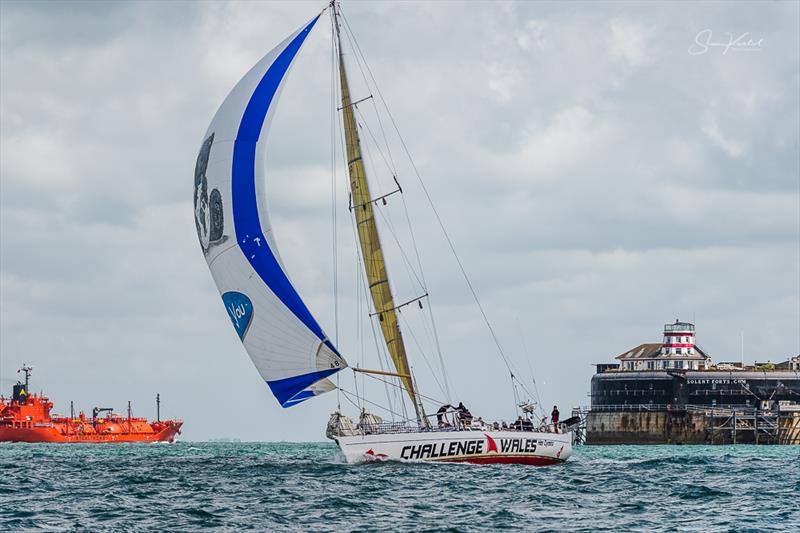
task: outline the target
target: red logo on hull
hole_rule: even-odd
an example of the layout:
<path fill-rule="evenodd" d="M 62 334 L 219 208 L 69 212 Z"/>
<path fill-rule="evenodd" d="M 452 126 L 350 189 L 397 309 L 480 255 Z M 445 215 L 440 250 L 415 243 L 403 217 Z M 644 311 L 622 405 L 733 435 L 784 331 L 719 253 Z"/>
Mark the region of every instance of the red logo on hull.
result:
<path fill-rule="evenodd" d="M 381 459 L 386 458 L 389 456 L 388 455 L 380 453 L 376 453 L 370 448 L 369 450 L 364 453 L 365 457 L 372 459 Z"/>
<path fill-rule="evenodd" d="M 487 439 L 487 453 L 493 452 L 497 453 L 498 449 L 496 444 L 494 440 L 487 434 L 485 434 L 485 435 Z"/>

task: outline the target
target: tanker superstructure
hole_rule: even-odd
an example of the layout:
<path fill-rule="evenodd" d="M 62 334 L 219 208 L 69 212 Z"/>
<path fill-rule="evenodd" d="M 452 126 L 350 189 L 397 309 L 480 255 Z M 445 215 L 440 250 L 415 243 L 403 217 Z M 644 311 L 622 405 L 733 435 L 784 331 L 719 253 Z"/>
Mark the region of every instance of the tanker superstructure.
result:
<path fill-rule="evenodd" d="M 154 421 L 132 416 L 129 403 L 127 417 L 116 414 L 109 408 L 94 408 L 90 418 L 83 412 L 67 417 L 50 414 L 53 404 L 45 394 L 33 394 L 29 393 L 31 367 L 24 366 L 20 371 L 25 373 L 25 382 L 14 385 L 11 399 L 0 397 L 0 442 L 18 442 L 91 443 L 140 442 L 173 442 L 179 433 L 183 422 L 179 420 L 160 420 L 160 416 Z M 100 416 L 107 412 L 109 416 Z"/>

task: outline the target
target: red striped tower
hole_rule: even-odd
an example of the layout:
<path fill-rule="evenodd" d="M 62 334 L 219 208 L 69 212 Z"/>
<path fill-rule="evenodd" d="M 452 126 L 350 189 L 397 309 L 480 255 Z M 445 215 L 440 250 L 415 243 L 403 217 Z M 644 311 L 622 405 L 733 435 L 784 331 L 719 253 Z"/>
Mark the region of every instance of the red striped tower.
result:
<path fill-rule="evenodd" d="M 661 351 L 662 355 L 676 356 L 685 355 L 693 355 L 696 353 L 695 346 L 695 325 L 687 322 L 682 322 L 676 319 L 675 323 L 664 325 L 664 336 Z"/>

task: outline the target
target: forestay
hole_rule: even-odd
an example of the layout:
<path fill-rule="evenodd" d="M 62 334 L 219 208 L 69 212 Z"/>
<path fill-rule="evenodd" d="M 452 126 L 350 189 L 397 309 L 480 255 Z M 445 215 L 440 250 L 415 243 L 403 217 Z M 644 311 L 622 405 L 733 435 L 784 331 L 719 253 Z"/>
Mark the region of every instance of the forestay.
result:
<path fill-rule="evenodd" d="M 282 406 L 289 407 L 313 396 L 333 389 L 334 385 L 325 378 L 346 367 L 346 363 L 314 318 L 290 281 L 278 252 L 266 207 L 264 161 L 270 154 L 265 140 L 284 80 L 293 60 L 319 17 L 315 17 L 262 58 L 231 91 L 215 115 L 203 139 L 195 170 L 194 191 L 195 222 L 201 247 L 234 327 L 256 367 Z"/>

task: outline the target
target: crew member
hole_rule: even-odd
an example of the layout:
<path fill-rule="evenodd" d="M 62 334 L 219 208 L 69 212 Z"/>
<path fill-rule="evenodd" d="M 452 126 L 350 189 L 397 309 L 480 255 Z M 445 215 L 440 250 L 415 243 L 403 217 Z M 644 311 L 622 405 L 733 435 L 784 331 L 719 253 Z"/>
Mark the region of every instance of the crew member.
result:
<path fill-rule="evenodd" d="M 525 431 L 533 431 L 533 424 L 530 420 L 529 418 L 525 417 L 522 421 L 522 430 Z"/>
<path fill-rule="evenodd" d="M 473 417 L 468 409 L 464 406 L 462 402 L 459 402 L 457 409 L 459 418 L 463 425 L 466 426 L 472 425 L 471 424 Z"/>
<path fill-rule="evenodd" d="M 445 418 L 445 414 L 453 407 L 449 404 L 445 404 L 439 408 L 436 414 L 438 422 L 438 427 L 450 427 L 450 425 Z"/>
<path fill-rule="evenodd" d="M 558 406 L 554 406 L 552 411 L 551 414 L 551 418 L 553 425 L 555 434 L 556 433 L 558 433 L 558 423 L 560 414 L 557 407 Z"/>

